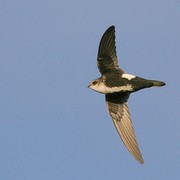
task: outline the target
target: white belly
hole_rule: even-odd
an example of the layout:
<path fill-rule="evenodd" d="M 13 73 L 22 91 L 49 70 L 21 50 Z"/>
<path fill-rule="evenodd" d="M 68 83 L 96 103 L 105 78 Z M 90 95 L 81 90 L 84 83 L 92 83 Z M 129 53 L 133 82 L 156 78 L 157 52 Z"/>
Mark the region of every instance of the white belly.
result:
<path fill-rule="evenodd" d="M 99 86 L 95 86 L 91 87 L 90 88 L 98 92 L 105 94 L 109 93 L 120 92 L 133 91 L 132 85 L 130 84 L 125 85 L 127 86 L 113 87 L 108 87 L 103 84 L 105 83 L 101 83 Z"/>

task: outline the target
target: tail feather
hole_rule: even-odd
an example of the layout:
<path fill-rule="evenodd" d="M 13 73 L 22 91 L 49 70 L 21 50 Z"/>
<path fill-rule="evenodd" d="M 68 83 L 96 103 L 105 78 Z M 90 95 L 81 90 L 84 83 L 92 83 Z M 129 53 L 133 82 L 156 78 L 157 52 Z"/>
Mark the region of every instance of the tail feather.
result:
<path fill-rule="evenodd" d="M 164 82 L 155 80 L 151 80 L 151 81 L 153 84 L 152 88 L 153 87 L 158 87 L 166 85 Z"/>

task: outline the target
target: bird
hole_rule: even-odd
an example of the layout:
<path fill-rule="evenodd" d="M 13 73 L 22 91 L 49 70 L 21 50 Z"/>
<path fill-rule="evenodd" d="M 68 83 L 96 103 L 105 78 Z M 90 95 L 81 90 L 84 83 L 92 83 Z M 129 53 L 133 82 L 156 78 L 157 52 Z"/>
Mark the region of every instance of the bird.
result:
<path fill-rule="evenodd" d="M 133 75 L 127 73 L 119 67 L 116 53 L 115 36 L 115 26 L 113 25 L 108 28 L 103 35 L 100 41 L 98 51 L 97 60 L 97 64 L 100 74 L 101 72 L 101 77 L 98 78 L 91 81 L 88 87 L 89 88 L 100 93 L 105 94 L 105 99 L 108 111 L 120 137 L 127 149 L 131 154 L 139 163 L 143 164 L 144 161 L 137 142 L 129 111 L 128 105 L 128 100 L 131 93 L 138 91 L 145 88 L 165 86 L 165 82 L 154 80 L 149 80 Z"/>

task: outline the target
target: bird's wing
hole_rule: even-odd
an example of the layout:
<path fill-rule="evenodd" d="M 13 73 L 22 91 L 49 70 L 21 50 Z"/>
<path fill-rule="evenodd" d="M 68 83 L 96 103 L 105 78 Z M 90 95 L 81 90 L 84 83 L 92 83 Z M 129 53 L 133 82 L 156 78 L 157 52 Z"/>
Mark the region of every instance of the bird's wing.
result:
<path fill-rule="evenodd" d="M 100 42 L 99 47 L 97 59 L 97 62 L 98 68 L 101 74 L 103 75 L 107 73 L 112 73 L 112 72 L 121 74 L 125 72 L 118 66 L 118 62 L 116 53 L 115 38 L 115 28 L 114 26 L 110 26 L 103 35 Z"/>
<path fill-rule="evenodd" d="M 129 115 L 129 110 L 127 105 L 127 101 L 129 97 L 130 94 L 128 93 L 113 93 L 111 94 L 106 94 L 106 102 L 109 113 L 118 132 L 124 144 L 128 150 L 136 160 L 142 164 L 144 163 L 144 160 L 143 159 L 137 143 L 135 134 L 131 120 L 130 113 Z"/>

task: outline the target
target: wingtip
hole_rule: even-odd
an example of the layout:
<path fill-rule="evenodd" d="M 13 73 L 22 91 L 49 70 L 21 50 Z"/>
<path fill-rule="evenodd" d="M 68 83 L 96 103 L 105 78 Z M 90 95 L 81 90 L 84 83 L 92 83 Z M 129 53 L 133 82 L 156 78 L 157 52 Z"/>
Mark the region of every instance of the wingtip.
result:
<path fill-rule="evenodd" d="M 144 160 L 142 159 L 140 159 L 136 161 L 140 162 L 139 163 L 143 165 L 144 164 Z"/>
<path fill-rule="evenodd" d="M 113 25 L 111 26 L 106 30 L 114 29 L 112 30 L 115 30 L 115 26 Z"/>
<path fill-rule="evenodd" d="M 115 28 L 115 26 L 113 25 L 111 26 L 109 27 L 111 28 Z"/>
<path fill-rule="evenodd" d="M 140 154 L 137 156 L 133 154 L 130 152 L 133 157 L 141 164 L 142 164 L 143 166 L 144 162 L 143 158 L 139 149 Z"/>

